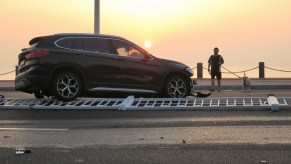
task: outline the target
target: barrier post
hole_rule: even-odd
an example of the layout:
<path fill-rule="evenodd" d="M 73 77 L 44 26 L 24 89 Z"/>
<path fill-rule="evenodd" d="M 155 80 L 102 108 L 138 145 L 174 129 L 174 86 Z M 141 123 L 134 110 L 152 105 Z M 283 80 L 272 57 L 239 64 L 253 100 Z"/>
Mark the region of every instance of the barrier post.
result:
<path fill-rule="evenodd" d="M 203 63 L 197 63 L 197 78 L 203 78 Z"/>
<path fill-rule="evenodd" d="M 265 78 L 265 69 L 264 62 L 259 62 L 259 78 Z"/>

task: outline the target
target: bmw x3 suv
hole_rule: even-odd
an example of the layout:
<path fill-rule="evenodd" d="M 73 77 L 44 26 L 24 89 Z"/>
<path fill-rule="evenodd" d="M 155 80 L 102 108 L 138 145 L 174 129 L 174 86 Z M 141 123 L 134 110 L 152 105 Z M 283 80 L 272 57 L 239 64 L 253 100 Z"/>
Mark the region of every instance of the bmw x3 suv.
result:
<path fill-rule="evenodd" d="M 148 94 L 174 98 L 182 98 L 187 96 L 191 93 L 192 85 L 191 75 L 193 76 L 192 69 L 182 63 L 158 58 L 149 53 L 137 45 L 121 37 L 108 35 L 80 34 L 55 34 L 55 35 L 36 37 L 29 41 L 30 48 L 24 48 L 18 57 L 19 73 L 16 77 L 15 82 L 15 90 L 34 94 L 36 98 L 41 98 L 45 96 L 52 96 L 63 101 L 70 101 L 76 99 L 77 97 L 92 93 L 110 93 L 117 94 L 122 93 L 130 95 L 139 94 Z"/>

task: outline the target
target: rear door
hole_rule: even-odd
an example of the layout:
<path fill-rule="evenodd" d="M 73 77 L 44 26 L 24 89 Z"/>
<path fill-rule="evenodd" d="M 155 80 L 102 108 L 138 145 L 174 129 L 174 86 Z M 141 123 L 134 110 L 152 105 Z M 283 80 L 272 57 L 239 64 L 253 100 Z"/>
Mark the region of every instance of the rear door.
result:
<path fill-rule="evenodd" d="M 77 54 L 75 58 L 76 59 L 76 63 L 82 67 L 85 73 L 87 86 L 87 89 L 91 89 L 101 87 L 117 87 L 120 82 L 121 68 L 121 64 L 117 60 L 117 55 L 112 53 L 109 46 L 109 40 L 104 38 L 98 37 L 82 37 L 76 39 L 76 47 L 83 48 L 83 50 L 79 51 L 75 51 Z"/>

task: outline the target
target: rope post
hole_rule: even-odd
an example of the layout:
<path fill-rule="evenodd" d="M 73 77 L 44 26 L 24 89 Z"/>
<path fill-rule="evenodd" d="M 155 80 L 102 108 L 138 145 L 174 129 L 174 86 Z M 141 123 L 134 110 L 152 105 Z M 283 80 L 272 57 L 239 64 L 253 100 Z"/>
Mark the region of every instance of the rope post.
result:
<path fill-rule="evenodd" d="M 19 72 L 18 73 L 19 66 L 15 66 L 15 76 L 17 76 Z"/>
<path fill-rule="evenodd" d="M 197 78 L 203 78 L 203 63 L 197 63 Z"/>
<path fill-rule="evenodd" d="M 264 62 L 259 62 L 259 78 L 265 78 L 265 67 Z"/>

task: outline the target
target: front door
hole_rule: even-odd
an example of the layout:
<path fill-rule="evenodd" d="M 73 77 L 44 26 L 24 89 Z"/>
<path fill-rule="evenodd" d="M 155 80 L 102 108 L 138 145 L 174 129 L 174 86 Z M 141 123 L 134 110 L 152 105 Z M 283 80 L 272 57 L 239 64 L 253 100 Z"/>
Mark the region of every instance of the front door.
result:
<path fill-rule="evenodd" d="M 123 75 L 120 77 L 122 78 L 124 82 L 124 86 L 129 88 L 140 89 L 138 88 L 151 90 L 156 87 L 159 83 L 159 78 L 158 69 L 159 69 L 158 65 L 155 60 L 148 55 L 146 51 L 143 50 L 137 46 L 129 42 L 122 40 L 112 40 L 112 43 L 118 55 L 118 60 L 122 63 L 123 71 L 122 70 Z"/>

